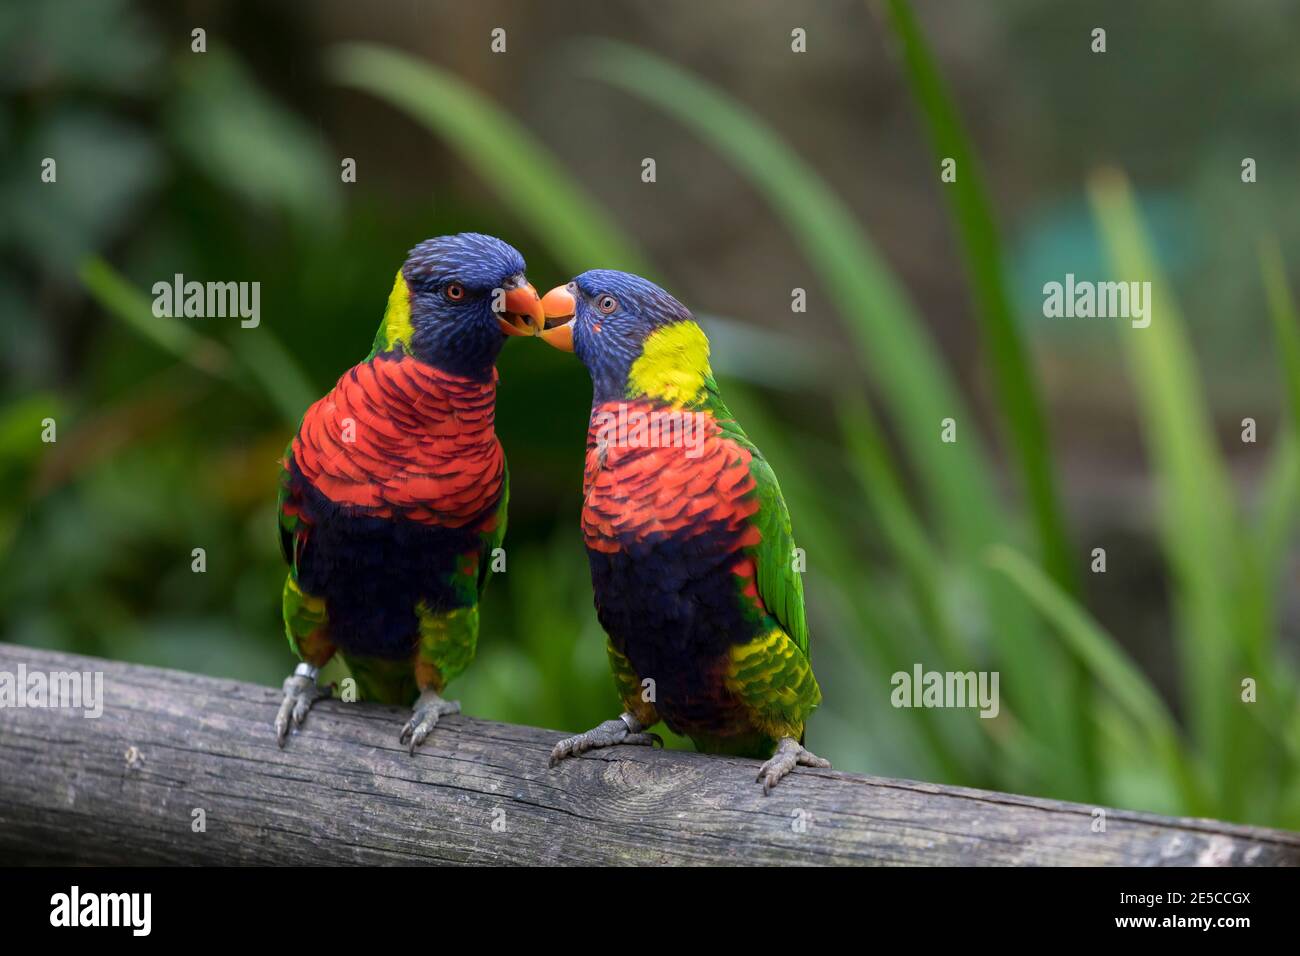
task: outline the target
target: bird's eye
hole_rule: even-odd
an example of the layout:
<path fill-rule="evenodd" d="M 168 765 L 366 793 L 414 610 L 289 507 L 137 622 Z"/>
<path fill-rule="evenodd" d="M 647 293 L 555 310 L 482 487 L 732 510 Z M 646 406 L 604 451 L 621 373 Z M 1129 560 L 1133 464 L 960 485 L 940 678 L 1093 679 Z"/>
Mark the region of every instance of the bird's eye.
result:
<path fill-rule="evenodd" d="M 618 307 L 618 302 L 613 296 L 607 295 L 602 295 L 598 300 L 597 305 L 600 312 L 607 315 L 613 313 Z"/>
<path fill-rule="evenodd" d="M 445 288 L 445 294 L 448 299 L 454 301 L 459 301 L 463 299 L 465 295 L 465 289 L 460 283 L 452 282 Z"/>

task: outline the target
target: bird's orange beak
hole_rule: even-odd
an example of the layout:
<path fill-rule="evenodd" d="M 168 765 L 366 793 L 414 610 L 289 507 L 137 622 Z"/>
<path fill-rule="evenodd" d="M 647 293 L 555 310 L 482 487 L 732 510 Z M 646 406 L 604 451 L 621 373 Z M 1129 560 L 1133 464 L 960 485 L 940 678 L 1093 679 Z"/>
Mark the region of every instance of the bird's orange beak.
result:
<path fill-rule="evenodd" d="M 569 352 L 574 351 L 572 320 L 576 313 L 576 299 L 566 286 L 557 286 L 548 292 L 541 300 L 546 326 L 538 332 L 539 337 L 555 348 Z"/>
<path fill-rule="evenodd" d="M 530 284 L 526 283 L 507 291 L 504 296 L 501 313 L 497 315 L 498 324 L 505 334 L 513 336 L 531 336 L 539 334 L 545 326 L 545 314 L 537 290 Z"/>

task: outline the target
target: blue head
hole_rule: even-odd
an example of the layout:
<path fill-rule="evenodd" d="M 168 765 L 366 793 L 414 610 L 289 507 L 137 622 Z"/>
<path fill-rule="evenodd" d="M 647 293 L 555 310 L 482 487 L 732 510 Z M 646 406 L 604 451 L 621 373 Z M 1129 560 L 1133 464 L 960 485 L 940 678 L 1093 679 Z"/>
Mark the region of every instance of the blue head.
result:
<path fill-rule="evenodd" d="M 573 351 L 591 373 L 596 403 L 644 395 L 676 401 L 687 398 L 671 386 L 671 381 L 702 381 L 708 374 L 708 343 L 689 310 L 661 287 L 637 275 L 611 270 L 590 270 L 566 285 L 549 291 L 543 301 L 547 319 L 553 325 L 540 336 L 557 348 Z"/>
<path fill-rule="evenodd" d="M 427 239 L 413 248 L 395 280 L 384 319 L 375 342 L 375 353 L 400 348 L 424 362 L 456 374 L 474 378 L 488 378 L 507 335 L 530 335 L 544 323 L 539 297 L 525 277 L 525 261 L 517 250 L 499 239 L 474 232 Z"/>

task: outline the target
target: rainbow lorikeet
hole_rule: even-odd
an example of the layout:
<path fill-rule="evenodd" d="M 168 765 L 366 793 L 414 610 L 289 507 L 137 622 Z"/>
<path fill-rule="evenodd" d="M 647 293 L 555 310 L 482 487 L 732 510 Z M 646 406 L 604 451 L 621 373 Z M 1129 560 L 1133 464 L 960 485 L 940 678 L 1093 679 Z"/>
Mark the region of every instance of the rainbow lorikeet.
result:
<path fill-rule="evenodd" d="M 363 698 L 415 706 L 398 739 L 415 751 L 443 715 L 459 712 L 459 703 L 441 698 L 443 687 L 465 669 L 475 655 L 479 622 L 478 605 L 507 525 L 508 477 L 504 453 L 494 431 L 496 359 L 507 335 L 529 335 L 545 323 L 538 294 L 525 278 L 525 261 L 515 248 L 491 236 L 468 233 L 425 240 L 414 248 L 396 276 L 370 356 L 343 374 L 333 389 L 308 409 L 283 458 L 279 495 L 279 540 L 289 571 L 283 594 L 283 616 L 289 643 L 302 662 L 284 682 L 284 697 L 274 725 L 281 747 L 291 726 L 300 726 L 314 701 L 331 693 L 317 684 L 317 671 L 337 653 L 346 661 Z"/>
<path fill-rule="evenodd" d="M 822 697 L 811 667 L 802 587 L 787 508 L 772 469 L 725 406 L 709 366 L 709 343 L 688 309 L 661 288 L 635 275 L 596 269 L 548 293 L 542 301 L 548 321 L 560 322 L 540 334 L 549 344 L 576 353 L 593 380 L 593 403 L 587 443 L 581 523 L 591 570 L 598 618 L 608 635 L 608 654 L 624 714 L 554 746 L 551 763 L 596 747 L 654 742 L 645 729 L 662 719 L 671 730 L 690 737 L 700 751 L 768 758 L 758 773 L 766 793 L 797 765 L 829 768 L 830 764 L 803 747 L 805 722 Z"/>

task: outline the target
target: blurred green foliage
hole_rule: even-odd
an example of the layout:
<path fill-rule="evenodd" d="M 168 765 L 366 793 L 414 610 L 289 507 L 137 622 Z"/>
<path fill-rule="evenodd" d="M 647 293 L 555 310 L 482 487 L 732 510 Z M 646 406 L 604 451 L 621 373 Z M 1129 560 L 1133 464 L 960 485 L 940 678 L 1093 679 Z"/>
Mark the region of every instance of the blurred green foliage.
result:
<path fill-rule="evenodd" d="M 47 8 L 95 22 L 95 34 L 57 31 L 53 19 L 0 16 L 0 49 L 38 51 L 10 61 L 4 110 L 0 291 L 6 384 L 0 418 L 0 630 L 6 639 L 277 684 L 293 664 L 278 618 L 283 569 L 275 543 L 274 492 L 279 456 L 305 406 L 366 351 L 396 266 L 419 238 L 466 229 L 497 233 L 519 245 L 539 286 L 595 265 L 631 267 L 674 286 L 558 155 L 492 101 L 444 69 L 372 44 L 336 47 L 325 64 L 334 82 L 408 113 L 488 187 L 469 196 L 433 192 L 398 204 L 340 190 L 330 149 L 296 113 L 264 89 L 234 52 L 215 45 L 203 60 L 165 58 L 159 40 L 125 3 L 61 0 Z M 1116 176 L 1097 179 L 1086 227 L 1069 234 L 1105 275 L 1156 277 L 1162 317 L 1142 334 L 1118 327 L 1108 348 L 1126 354 L 1161 504 L 1160 541 L 1173 584 L 1179 701 L 1167 701 L 1081 602 L 1075 584 L 1088 553 L 1066 528 L 1035 376 L 989 200 L 976 176 L 961 180 L 952 208 L 994 383 L 994 412 L 1028 502 L 1004 492 L 996 455 L 903 284 L 831 186 L 755 112 L 704 79 L 651 53 L 607 40 L 578 40 L 575 70 L 671 116 L 712 148 L 770 207 L 827 290 L 857 354 L 832 364 L 778 333 L 752 333 L 733 317 L 707 317 L 727 401 L 776 468 L 809 562 L 807 585 L 814 660 L 827 700 L 808 730 L 814 747 L 841 768 L 1300 828 L 1300 725 L 1294 667 L 1277 641 L 1279 591 L 1290 554 L 1300 470 L 1295 433 L 1280 441 L 1255 514 L 1241 507 L 1213 437 L 1184 330 L 1133 198 Z M 590 384 L 577 362 L 547 349 L 512 341 L 502 356 L 498 423 L 514 477 L 507 569 L 488 589 L 478 661 L 453 689 L 475 716 L 574 730 L 611 716 L 616 706 L 576 523 Z M 190 277 L 262 280 L 262 326 L 245 331 L 231 320 L 154 318 L 146 289 L 180 271 Z M 890 675 L 922 661 L 928 670 L 999 670 L 1003 713 L 987 721 L 967 711 L 892 708 Z M 973 163 L 974 153 L 907 4 L 886 5 L 934 151 Z M 1300 428 L 1300 340 L 1280 258 L 1262 257 L 1293 425 Z M 30 169 L 59 154 L 60 189 L 32 187 Z M 1259 704 L 1241 703 L 1240 679 L 1258 680 Z M 75 97 L 46 97 L 49 76 L 78 91 Z M 958 420 L 958 443 L 939 442 L 940 421 Z M 44 418 L 58 422 L 57 444 L 39 440 Z M 206 572 L 190 571 L 195 547 L 206 550 Z"/>

